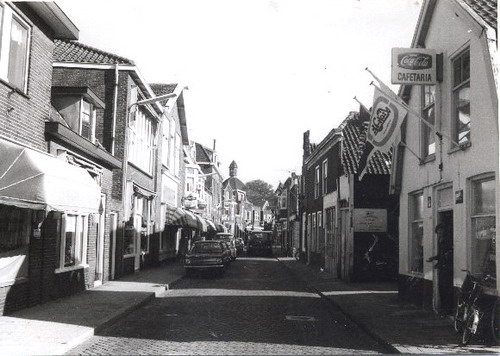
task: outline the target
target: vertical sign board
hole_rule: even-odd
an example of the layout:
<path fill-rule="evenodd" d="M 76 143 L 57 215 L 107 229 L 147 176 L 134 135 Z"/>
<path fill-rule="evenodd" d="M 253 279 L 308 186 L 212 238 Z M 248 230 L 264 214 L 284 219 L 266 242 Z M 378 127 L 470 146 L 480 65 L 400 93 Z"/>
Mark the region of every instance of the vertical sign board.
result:
<path fill-rule="evenodd" d="M 416 85 L 435 85 L 437 82 L 437 60 L 436 51 L 431 49 L 413 48 L 393 48 L 392 51 L 391 74 L 391 84 Z"/>
<path fill-rule="evenodd" d="M 354 232 L 387 232 L 387 209 L 354 209 L 353 218 L 353 222 Z"/>

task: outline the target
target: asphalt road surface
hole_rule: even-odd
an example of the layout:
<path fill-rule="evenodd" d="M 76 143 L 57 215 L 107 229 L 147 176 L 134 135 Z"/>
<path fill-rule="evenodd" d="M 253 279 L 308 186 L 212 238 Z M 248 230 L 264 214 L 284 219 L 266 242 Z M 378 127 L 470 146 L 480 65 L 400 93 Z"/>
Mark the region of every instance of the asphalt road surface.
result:
<path fill-rule="evenodd" d="M 135 311 L 68 353 L 89 355 L 104 354 L 208 354 L 214 355 L 234 354 L 365 354 L 386 352 L 382 346 L 345 318 L 345 316 L 294 277 L 280 262 L 273 258 L 238 258 L 228 269 L 224 277 L 201 275 L 183 278 L 171 289 L 145 306 Z"/>

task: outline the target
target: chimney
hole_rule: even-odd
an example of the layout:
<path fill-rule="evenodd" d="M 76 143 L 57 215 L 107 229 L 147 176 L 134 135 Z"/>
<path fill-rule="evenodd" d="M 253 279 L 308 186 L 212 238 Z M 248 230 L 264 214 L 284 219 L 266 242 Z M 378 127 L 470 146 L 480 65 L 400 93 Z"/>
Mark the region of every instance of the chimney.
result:
<path fill-rule="evenodd" d="M 311 153 L 311 148 L 309 136 L 310 135 L 310 131 L 308 129 L 303 135 L 303 159 L 306 159 Z"/>
<path fill-rule="evenodd" d="M 216 139 L 213 139 L 213 151 L 217 150 L 216 149 Z"/>

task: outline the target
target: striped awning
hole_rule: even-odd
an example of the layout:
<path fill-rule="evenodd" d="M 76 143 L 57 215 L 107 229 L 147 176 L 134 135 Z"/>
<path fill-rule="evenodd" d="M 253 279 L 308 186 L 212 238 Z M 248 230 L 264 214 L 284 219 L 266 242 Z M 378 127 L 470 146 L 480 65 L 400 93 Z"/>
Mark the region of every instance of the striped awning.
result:
<path fill-rule="evenodd" d="M 207 226 L 208 226 L 205 219 L 202 217 L 198 215 L 195 215 L 195 216 L 198 221 L 198 229 L 202 232 L 207 232 Z"/>
<path fill-rule="evenodd" d="M 226 229 L 222 224 L 216 223 L 216 228 L 217 232 L 226 232 Z"/>
<path fill-rule="evenodd" d="M 183 227 L 195 229 L 200 229 L 199 225 L 199 221 L 193 213 L 188 210 L 184 210 L 185 215 L 184 216 L 184 223 Z"/>
<path fill-rule="evenodd" d="M 207 230 L 213 231 L 217 231 L 215 224 L 211 220 L 205 219 L 205 220 L 207 224 Z"/>
<path fill-rule="evenodd" d="M 166 225 L 177 226 L 181 227 L 185 224 L 184 223 L 185 210 L 177 207 L 174 207 L 167 205 L 166 214 Z"/>

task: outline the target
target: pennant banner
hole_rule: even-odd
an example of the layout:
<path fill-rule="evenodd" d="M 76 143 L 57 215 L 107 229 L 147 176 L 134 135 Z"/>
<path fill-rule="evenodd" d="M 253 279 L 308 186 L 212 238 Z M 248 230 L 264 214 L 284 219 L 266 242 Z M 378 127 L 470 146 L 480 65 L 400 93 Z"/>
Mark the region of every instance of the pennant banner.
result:
<path fill-rule="evenodd" d="M 376 151 L 388 152 L 392 146 L 396 133 L 407 113 L 406 109 L 391 97 L 387 95 L 375 86 L 374 98 L 367 135 L 367 143 L 364 156 L 360 162 L 359 169 L 363 169 L 358 177 L 360 181 L 367 172 L 369 161 Z"/>

